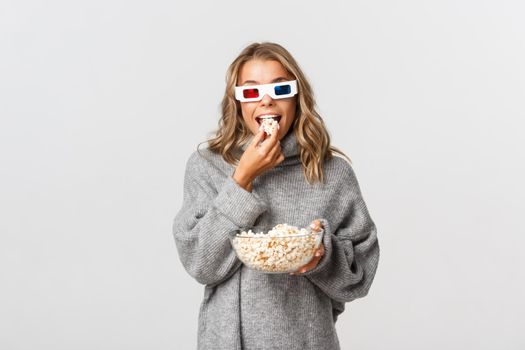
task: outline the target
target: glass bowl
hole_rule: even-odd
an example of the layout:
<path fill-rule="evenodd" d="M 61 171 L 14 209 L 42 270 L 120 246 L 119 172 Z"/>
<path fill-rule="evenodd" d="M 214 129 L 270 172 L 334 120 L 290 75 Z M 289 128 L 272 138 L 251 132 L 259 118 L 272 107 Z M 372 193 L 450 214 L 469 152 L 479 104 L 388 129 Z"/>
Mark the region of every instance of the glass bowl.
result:
<path fill-rule="evenodd" d="M 310 227 L 303 228 L 296 226 L 284 224 L 279 224 L 274 226 L 264 225 L 255 226 L 244 229 L 238 229 L 234 230 L 229 233 L 229 238 L 233 248 L 238 258 L 248 267 L 255 270 L 267 273 L 285 273 L 294 272 L 304 265 L 311 261 L 314 256 L 315 251 L 321 243 L 324 231 L 322 227 L 320 231 L 314 233 Z M 287 229 L 288 233 L 282 231 Z M 295 231 L 300 233 L 293 233 Z"/>

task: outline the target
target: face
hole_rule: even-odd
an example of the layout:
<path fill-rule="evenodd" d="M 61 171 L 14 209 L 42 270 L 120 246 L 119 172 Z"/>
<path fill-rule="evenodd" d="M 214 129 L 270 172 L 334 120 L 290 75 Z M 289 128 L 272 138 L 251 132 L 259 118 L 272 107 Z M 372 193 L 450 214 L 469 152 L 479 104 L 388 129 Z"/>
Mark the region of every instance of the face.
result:
<path fill-rule="evenodd" d="M 280 115 L 279 128 L 277 136 L 279 140 L 286 135 L 295 118 L 297 95 L 288 98 L 280 99 L 273 99 L 267 93 L 260 101 L 244 102 L 240 102 L 243 119 L 254 135 L 257 133 L 260 125 L 255 117 L 266 114 Z M 245 62 L 240 71 L 238 79 L 237 86 L 248 85 L 257 85 L 274 83 L 284 81 L 295 80 L 286 71 L 280 62 L 272 60 L 252 60 Z"/>

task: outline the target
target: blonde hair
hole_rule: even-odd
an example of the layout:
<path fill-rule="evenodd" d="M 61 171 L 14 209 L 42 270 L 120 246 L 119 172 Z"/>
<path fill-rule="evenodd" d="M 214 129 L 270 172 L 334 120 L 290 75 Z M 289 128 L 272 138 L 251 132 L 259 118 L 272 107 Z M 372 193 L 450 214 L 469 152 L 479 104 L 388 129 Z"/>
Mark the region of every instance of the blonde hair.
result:
<path fill-rule="evenodd" d="M 226 74 L 226 87 L 221 106 L 222 115 L 218 122 L 218 129 L 212 133 L 214 137 L 199 144 L 197 150 L 200 144 L 207 142 L 209 150 L 222 156 L 225 161 L 233 165 L 238 165 L 241 156 L 238 152 L 239 148 L 245 144 L 252 134 L 243 119 L 239 101 L 235 99 L 234 89 L 243 64 L 251 60 L 272 60 L 280 62 L 286 71 L 297 81 L 298 91 L 298 98 L 295 118 L 291 127 L 296 137 L 300 150 L 300 160 L 302 164 L 305 178 L 310 184 L 316 181 L 324 182 L 324 162 L 331 159 L 333 155 L 344 157 L 351 164 L 350 158 L 337 148 L 330 145 L 330 137 L 322 118 L 316 110 L 316 104 L 311 86 L 296 61 L 286 49 L 277 43 L 267 42 L 259 43 L 255 42 L 246 47 L 230 65 Z"/>

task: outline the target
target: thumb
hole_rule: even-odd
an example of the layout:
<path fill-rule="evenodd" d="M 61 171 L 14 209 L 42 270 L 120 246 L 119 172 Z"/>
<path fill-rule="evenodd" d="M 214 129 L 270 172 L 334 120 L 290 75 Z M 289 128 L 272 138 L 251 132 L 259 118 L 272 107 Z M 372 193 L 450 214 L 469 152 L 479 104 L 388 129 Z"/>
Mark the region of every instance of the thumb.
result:
<path fill-rule="evenodd" d="M 310 226 L 314 231 L 318 231 L 320 230 L 322 225 L 321 224 L 320 220 L 318 219 L 316 219 L 311 222 Z"/>

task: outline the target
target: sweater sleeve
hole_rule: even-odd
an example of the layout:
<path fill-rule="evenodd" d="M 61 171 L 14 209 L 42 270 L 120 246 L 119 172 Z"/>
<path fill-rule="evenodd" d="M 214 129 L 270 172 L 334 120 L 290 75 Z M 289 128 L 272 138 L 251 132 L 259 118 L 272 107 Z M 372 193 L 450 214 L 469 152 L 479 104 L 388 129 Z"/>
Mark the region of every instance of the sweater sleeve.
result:
<path fill-rule="evenodd" d="M 325 218 L 321 218 L 321 222 L 324 229 L 323 243 L 325 248 L 325 253 L 315 268 L 299 275 L 307 278 L 335 301 L 344 303 L 366 296 L 373 281 L 377 268 L 380 254 L 376 226 L 370 216 L 366 205 L 364 201 L 354 171 L 349 166 L 347 173 L 349 175 L 341 189 L 343 195 L 334 210 L 343 210 L 343 219 L 338 227 L 333 227 Z"/>
<path fill-rule="evenodd" d="M 258 216 L 267 210 L 267 205 L 255 192 L 249 192 L 242 188 L 233 178 L 234 169 L 227 176 L 223 186 L 216 190 L 208 172 L 216 169 L 208 164 L 195 152 L 188 160 L 184 177 L 183 198 L 182 206 L 173 221 L 172 229 L 179 257 L 186 271 L 201 284 L 210 285 L 218 284 L 232 276 L 242 263 L 237 257 L 228 238 L 228 233 L 235 229 L 248 227 L 253 225 Z"/>

